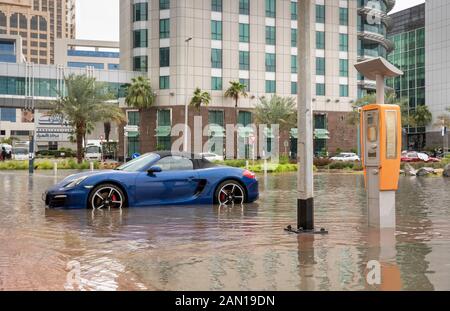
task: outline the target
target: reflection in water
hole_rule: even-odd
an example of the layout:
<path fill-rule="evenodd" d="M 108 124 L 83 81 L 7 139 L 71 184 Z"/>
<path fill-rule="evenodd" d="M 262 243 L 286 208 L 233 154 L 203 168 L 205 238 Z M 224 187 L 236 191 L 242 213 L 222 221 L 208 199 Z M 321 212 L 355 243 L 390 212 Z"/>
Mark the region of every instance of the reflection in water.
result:
<path fill-rule="evenodd" d="M 261 199 L 255 204 L 234 207 L 188 206 L 158 207 L 107 211 L 73 210 L 45 210 L 41 198 L 41 193 L 56 181 L 52 173 L 29 177 L 27 173 L 0 172 L 0 289 L 83 290 L 330 290 L 413 290 L 450 289 L 450 269 L 448 257 L 450 253 L 450 193 L 450 181 L 439 178 L 401 178 L 400 189 L 397 198 L 397 232 L 368 230 L 363 176 L 357 175 L 318 175 L 315 180 L 317 225 L 328 229 L 331 234 L 324 236 L 305 235 L 299 236 L 286 233 L 282 229 L 296 220 L 296 174 L 270 175 L 261 179 Z M 367 285 L 367 262 L 375 259 L 381 263 L 381 285 Z M 67 286 L 68 263 L 79 263 L 80 270 L 79 287 Z"/>

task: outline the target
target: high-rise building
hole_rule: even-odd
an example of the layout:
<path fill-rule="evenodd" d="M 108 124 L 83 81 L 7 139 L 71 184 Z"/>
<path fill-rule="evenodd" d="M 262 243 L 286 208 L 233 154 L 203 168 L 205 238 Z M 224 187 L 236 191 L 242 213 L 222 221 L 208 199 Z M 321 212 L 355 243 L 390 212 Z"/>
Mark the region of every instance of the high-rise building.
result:
<path fill-rule="evenodd" d="M 444 144 L 444 138 L 441 133 L 441 126 L 438 121 L 439 116 L 446 114 L 450 116 L 450 112 L 446 110 L 450 108 L 450 87 L 450 78 L 449 74 L 450 70 L 450 56 L 448 52 L 450 49 L 450 17 L 448 13 L 450 10 L 450 2 L 443 0 L 426 1 L 425 12 L 425 85 L 426 89 L 425 96 L 425 102 L 434 117 L 432 124 L 428 126 L 426 135 L 427 145 L 434 148 L 444 146 L 448 147 L 450 144 L 450 136 L 448 133 L 445 138 L 446 142 Z"/>
<path fill-rule="evenodd" d="M 425 99 L 425 16 L 425 4 L 421 4 L 391 15 L 392 26 L 388 33 L 388 38 L 393 41 L 395 45 L 395 49 L 388 57 L 389 61 L 404 72 L 403 76 L 388 80 L 387 85 L 396 91 L 397 98 L 404 99 L 408 107 L 408 114 L 414 113 L 417 107 L 426 104 Z M 426 146 L 426 131 L 425 127 L 407 127 L 405 129 L 407 136 L 407 140 L 403 145 L 417 150 Z"/>
<path fill-rule="evenodd" d="M 0 0 L 0 34 L 19 35 L 22 39 L 22 51 L 27 61 L 40 64 L 54 64 L 55 40 L 59 38 L 75 38 L 75 0 Z"/>
<path fill-rule="evenodd" d="M 121 69 L 140 71 L 149 78 L 157 94 L 156 107 L 140 118 L 146 122 L 146 130 L 141 130 L 139 139 L 141 151 L 170 147 L 171 137 L 166 128 L 178 123 L 184 123 L 184 104 L 192 95 L 194 89 L 198 87 L 211 93 L 212 101 L 208 108 L 203 108 L 198 112 L 190 109 L 190 124 L 192 128 L 194 114 L 202 115 L 203 123 L 228 124 L 237 122 L 245 126 L 254 121 L 253 109 L 261 97 L 276 95 L 297 97 L 297 75 L 298 5 L 297 0 L 228 0 L 186 1 L 164 0 L 153 1 L 141 0 L 122 0 L 120 4 L 120 27 Z M 359 0 L 316 0 L 311 8 L 311 27 L 315 32 L 311 39 L 313 61 L 312 88 L 315 121 L 315 153 L 327 150 L 334 153 L 337 149 L 350 150 L 356 146 L 356 130 L 346 119 L 357 96 L 357 73 L 354 67 L 358 54 L 358 42 L 357 13 Z M 237 109 L 233 100 L 223 97 L 230 81 L 240 81 L 247 85 L 249 97 L 240 99 Z M 290 142 L 290 150 L 295 154 L 297 130 L 293 129 L 280 135 L 281 153 Z"/>
<path fill-rule="evenodd" d="M 394 50 L 394 43 L 387 38 L 387 33 L 390 28 L 390 23 L 391 19 L 388 15 L 395 5 L 396 0 L 357 0 L 358 4 L 358 60 L 361 61 L 382 56 L 381 57 L 387 58 L 387 55 Z M 367 93 L 374 92 L 376 88 L 375 81 L 368 80 L 359 74 L 358 75 L 358 97 L 362 97 Z"/>

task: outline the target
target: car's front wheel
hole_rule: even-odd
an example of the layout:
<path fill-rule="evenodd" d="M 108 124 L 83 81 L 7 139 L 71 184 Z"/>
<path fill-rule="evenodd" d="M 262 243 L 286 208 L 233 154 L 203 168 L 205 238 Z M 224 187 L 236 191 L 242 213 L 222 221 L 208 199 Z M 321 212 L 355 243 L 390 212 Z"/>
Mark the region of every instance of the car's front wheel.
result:
<path fill-rule="evenodd" d="M 92 209 L 106 209 L 117 208 L 119 209 L 125 207 L 125 196 L 122 190 L 117 186 L 113 184 L 101 184 L 94 188 L 91 193 L 88 200 L 88 207 Z"/>
<path fill-rule="evenodd" d="M 217 188 L 215 195 L 215 202 L 221 205 L 226 205 L 243 204 L 245 201 L 245 191 L 240 183 L 233 180 L 229 180 L 221 183 Z"/>

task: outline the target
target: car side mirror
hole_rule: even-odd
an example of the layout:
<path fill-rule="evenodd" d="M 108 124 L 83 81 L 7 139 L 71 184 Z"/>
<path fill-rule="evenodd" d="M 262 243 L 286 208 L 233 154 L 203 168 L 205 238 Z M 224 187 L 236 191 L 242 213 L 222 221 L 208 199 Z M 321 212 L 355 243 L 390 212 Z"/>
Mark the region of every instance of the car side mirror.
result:
<path fill-rule="evenodd" d="M 150 174 L 157 173 L 163 172 L 162 171 L 161 167 L 157 166 L 153 166 L 149 169 L 148 170 L 147 172 Z"/>

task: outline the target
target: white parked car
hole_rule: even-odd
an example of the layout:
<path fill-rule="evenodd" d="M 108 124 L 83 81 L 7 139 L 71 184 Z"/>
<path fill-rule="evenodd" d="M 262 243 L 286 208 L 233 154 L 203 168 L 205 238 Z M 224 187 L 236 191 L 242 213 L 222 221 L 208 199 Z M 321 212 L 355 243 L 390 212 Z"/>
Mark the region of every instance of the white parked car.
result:
<path fill-rule="evenodd" d="M 211 162 L 220 161 L 224 161 L 224 157 L 213 153 L 202 153 L 198 154 L 200 155 L 207 160 Z"/>
<path fill-rule="evenodd" d="M 341 153 L 336 156 L 331 158 L 332 161 L 352 162 L 356 161 L 360 161 L 360 159 L 358 155 L 354 153 Z"/>

